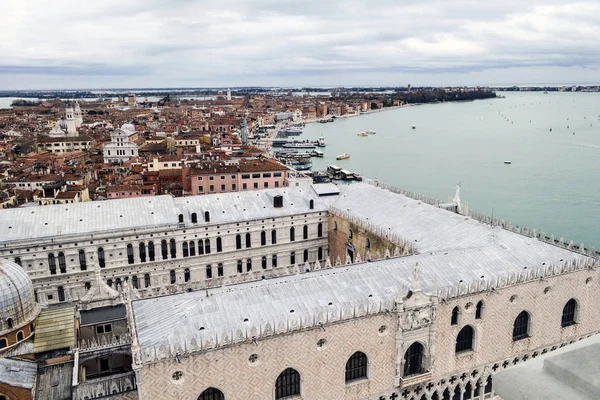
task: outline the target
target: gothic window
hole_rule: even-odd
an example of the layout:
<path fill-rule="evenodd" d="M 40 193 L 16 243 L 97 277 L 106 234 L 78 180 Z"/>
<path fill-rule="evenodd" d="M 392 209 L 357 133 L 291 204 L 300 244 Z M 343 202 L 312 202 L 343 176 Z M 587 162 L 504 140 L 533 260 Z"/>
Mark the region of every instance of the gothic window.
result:
<path fill-rule="evenodd" d="M 192 223 L 197 223 L 197 215 L 196 213 L 192 213 L 191 215 L 191 219 Z"/>
<path fill-rule="evenodd" d="M 146 248 L 145 243 L 141 242 L 138 247 L 139 249 L 139 255 L 141 263 L 146 261 Z"/>
<path fill-rule="evenodd" d="M 452 311 L 451 321 L 451 325 L 457 325 L 458 323 L 458 322 L 460 311 L 457 305 Z"/>
<path fill-rule="evenodd" d="M 468 326 L 463 327 L 457 336 L 455 350 L 456 353 L 458 353 L 466 351 L 473 350 L 474 333 L 474 329 L 470 326 L 466 325 Z"/>
<path fill-rule="evenodd" d="M 271 240 L 272 244 L 276 244 L 277 242 L 277 233 L 275 229 L 273 229 L 271 233 Z"/>
<path fill-rule="evenodd" d="M 155 260 L 155 247 L 153 241 L 150 241 L 148 244 L 148 254 L 150 262 Z"/>
<path fill-rule="evenodd" d="M 422 363 L 423 362 L 424 348 L 422 344 L 418 342 L 415 342 L 409 347 L 405 353 L 404 358 L 404 377 L 422 373 L 424 371 Z"/>
<path fill-rule="evenodd" d="M 222 241 L 221 237 L 217 237 L 216 240 L 216 244 L 217 252 L 222 252 Z"/>
<path fill-rule="evenodd" d="M 128 244 L 127 246 L 127 250 L 128 264 L 133 264 L 134 262 L 134 257 L 132 244 Z"/>
<path fill-rule="evenodd" d="M 324 224 L 320 223 L 318 225 L 318 233 L 317 235 L 320 239 L 323 235 L 323 225 Z"/>
<path fill-rule="evenodd" d="M 570 299 L 566 304 L 563 309 L 562 315 L 561 326 L 564 327 L 572 325 L 576 323 L 577 303 L 576 299 Z"/>
<path fill-rule="evenodd" d="M 165 260 L 169 257 L 168 256 L 167 241 L 163 239 L 161 242 L 161 245 L 162 259 Z"/>
<path fill-rule="evenodd" d="M 17 334 L 17 341 L 22 341 L 24 339 L 24 335 L 22 331 L 19 331 Z"/>
<path fill-rule="evenodd" d="M 252 270 L 252 259 L 250 258 L 248 258 L 246 262 L 247 269 L 247 273 L 248 272 Z"/>
<path fill-rule="evenodd" d="M 290 255 L 290 263 L 291 265 L 295 265 L 296 260 L 295 259 L 295 252 L 291 252 Z"/>
<path fill-rule="evenodd" d="M 209 240 L 208 238 L 204 240 L 204 250 L 205 254 L 209 254 L 211 253 L 210 242 L 210 238 Z"/>
<path fill-rule="evenodd" d="M 242 235 L 238 234 L 236 236 L 236 249 L 241 249 L 242 247 L 241 236 Z"/>
<path fill-rule="evenodd" d="M 246 233 L 245 236 L 245 246 L 246 248 L 250 248 L 251 246 L 251 235 L 250 233 Z"/>
<path fill-rule="evenodd" d="M 477 303 L 476 307 L 475 318 L 478 319 L 482 319 L 484 310 L 484 304 L 482 300 L 481 300 Z"/>
<path fill-rule="evenodd" d="M 266 235 L 265 231 L 261 231 L 260 237 L 261 242 L 261 246 L 265 246 L 266 244 Z"/>
<path fill-rule="evenodd" d="M 189 255 L 188 244 L 187 242 L 183 242 L 182 247 L 183 257 L 188 257 Z"/>
<path fill-rule="evenodd" d="M 191 278 L 190 273 L 190 269 L 188 268 L 187 267 L 184 271 L 184 281 L 186 282 L 190 281 Z"/>
<path fill-rule="evenodd" d="M 308 227 L 309 226 L 305 225 L 303 227 L 303 239 L 306 240 L 307 240 L 309 236 L 308 231 Z"/>
<path fill-rule="evenodd" d="M 0 340 L 0 349 L 8 347 L 7 346 L 7 339 L 3 338 L 1 339 Z"/>
<path fill-rule="evenodd" d="M 301 382 L 300 374 L 296 370 L 291 368 L 286 368 L 278 377 L 276 381 L 276 386 L 275 390 L 276 394 L 276 400 L 283 399 L 294 396 L 299 396 L 301 392 L 300 382 Z"/>
<path fill-rule="evenodd" d="M 60 271 L 62 273 L 66 273 L 66 262 L 65 257 L 63 252 L 59 252 L 58 255 L 58 259 Z"/>
<path fill-rule="evenodd" d="M 320 247 L 318 249 L 318 259 L 320 262 L 323 258 L 323 249 L 324 248 Z"/>
<path fill-rule="evenodd" d="M 82 271 L 87 269 L 87 265 L 85 251 L 82 249 L 80 249 L 78 253 L 79 257 L 80 268 Z"/>
<path fill-rule="evenodd" d="M 309 202 L 309 209 L 314 209 L 314 201 L 312 198 Z"/>
<path fill-rule="evenodd" d="M 303 262 L 307 262 L 308 261 L 309 253 L 308 254 L 308 249 L 305 249 L 303 253 Z"/>
<path fill-rule="evenodd" d="M 151 283 L 150 279 L 150 275 L 149 274 L 145 274 L 144 277 L 144 282 L 145 288 L 146 288 L 150 287 Z"/>
<path fill-rule="evenodd" d="M 183 214 L 179 214 L 178 221 L 179 219 L 179 223 L 183 223 L 184 222 L 184 218 Z"/>
<path fill-rule="evenodd" d="M 223 277 L 224 273 L 223 268 L 223 264 L 221 263 L 219 263 L 217 267 L 217 272 L 219 277 Z"/>
<path fill-rule="evenodd" d="M 22 262 L 20 257 L 16 257 L 14 260 L 15 263 L 21 267 L 22 267 Z"/>
<path fill-rule="evenodd" d="M 131 279 L 133 288 L 137 289 L 139 288 L 138 283 L 138 278 L 135 274 Z"/>
<path fill-rule="evenodd" d="M 171 284 L 175 284 L 176 282 L 176 274 L 175 270 L 171 270 L 170 273 L 170 282 Z"/>
<path fill-rule="evenodd" d="M 290 241 L 295 241 L 295 229 L 296 228 L 292 227 L 290 229 Z"/>
<path fill-rule="evenodd" d="M 209 211 L 205 211 L 204 216 L 205 222 L 210 222 L 210 215 Z"/>
<path fill-rule="evenodd" d="M 367 366 L 368 362 L 366 354 L 360 352 L 356 352 L 349 358 L 346 364 L 345 373 L 345 382 L 347 383 L 357 379 L 366 378 L 367 376 Z"/>
<path fill-rule="evenodd" d="M 170 252 L 171 258 L 176 258 L 176 244 L 175 239 L 170 239 Z"/>
<path fill-rule="evenodd" d="M 62 286 L 60 286 L 57 288 L 58 294 L 58 300 L 61 302 L 65 301 L 65 297 L 64 290 Z"/>
<path fill-rule="evenodd" d="M 102 268 L 106 267 L 105 266 L 105 262 L 104 251 L 102 247 L 98 248 L 98 258 L 99 266 Z"/>
<path fill-rule="evenodd" d="M 273 255 L 272 258 L 272 267 L 275 268 L 277 267 L 277 255 Z"/>
<path fill-rule="evenodd" d="M 198 255 L 203 255 L 204 253 L 204 243 L 202 239 L 201 239 L 199 240 L 198 241 Z"/>
<path fill-rule="evenodd" d="M 526 311 L 522 311 L 517 317 L 514 322 L 513 331 L 513 340 L 520 340 L 529 337 L 529 315 Z"/>
<path fill-rule="evenodd" d="M 207 279 L 211 279 L 212 277 L 212 267 L 211 265 L 207 265 L 206 268 L 206 277 Z"/>
<path fill-rule="evenodd" d="M 189 244 L 189 255 L 191 256 L 195 256 L 195 243 L 194 241 L 190 241 Z"/>
<path fill-rule="evenodd" d="M 237 260 L 237 271 L 238 273 L 242 273 L 243 271 L 243 265 L 242 260 Z"/>
<path fill-rule="evenodd" d="M 219 390 L 211 387 L 202 392 L 202 393 L 198 398 L 198 400 L 225 400 L 224 394 Z"/>
<path fill-rule="evenodd" d="M 56 274 L 56 264 L 55 257 L 53 253 L 49 253 L 51 254 L 48 254 L 48 260 L 50 273 L 53 275 Z"/>

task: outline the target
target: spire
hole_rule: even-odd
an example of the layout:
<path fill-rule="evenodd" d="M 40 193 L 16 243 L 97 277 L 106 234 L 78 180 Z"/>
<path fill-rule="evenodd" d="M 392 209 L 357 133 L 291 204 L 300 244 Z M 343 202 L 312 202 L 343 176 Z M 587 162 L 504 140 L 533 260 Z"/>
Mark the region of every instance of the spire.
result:
<path fill-rule="evenodd" d="M 456 186 L 455 194 L 452 201 L 457 205 L 457 213 L 462 214 L 460 198 L 460 191 L 461 187 L 459 182 Z"/>
<path fill-rule="evenodd" d="M 248 133 L 247 118 L 248 117 L 244 116 L 241 126 L 241 137 L 242 145 L 247 145 L 248 139 Z"/>
<path fill-rule="evenodd" d="M 416 262 L 414 267 L 413 269 L 411 285 L 410 290 L 414 293 L 419 292 L 421 291 L 421 287 L 419 278 L 419 272 L 420 268 L 418 262 Z"/>

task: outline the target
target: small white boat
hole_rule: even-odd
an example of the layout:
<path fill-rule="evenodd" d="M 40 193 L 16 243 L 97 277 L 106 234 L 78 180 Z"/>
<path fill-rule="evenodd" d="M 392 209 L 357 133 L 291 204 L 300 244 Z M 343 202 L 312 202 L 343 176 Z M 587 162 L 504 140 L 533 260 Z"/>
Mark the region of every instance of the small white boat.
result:
<path fill-rule="evenodd" d="M 376 131 L 372 130 L 366 130 L 365 133 L 370 134 L 376 134 Z"/>
<path fill-rule="evenodd" d="M 505 160 L 504 163 L 504 164 L 508 164 L 507 165 L 512 163 L 513 162 L 509 160 Z"/>

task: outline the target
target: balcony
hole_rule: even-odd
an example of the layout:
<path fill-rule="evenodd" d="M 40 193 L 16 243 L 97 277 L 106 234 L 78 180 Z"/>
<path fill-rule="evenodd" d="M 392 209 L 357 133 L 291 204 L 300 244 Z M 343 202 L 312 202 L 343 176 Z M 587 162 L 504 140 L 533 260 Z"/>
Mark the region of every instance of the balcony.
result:
<path fill-rule="evenodd" d="M 413 385 L 420 384 L 424 383 L 430 380 L 432 376 L 432 371 L 425 371 L 423 372 L 403 377 L 400 378 L 400 387 L 408 387 Z"/>
<path fill-rule="evenodd" d="M 73 391 L 73 400 L 90 400 L 123 393 L 135 390 L 137 389 L 135 374 L 132 370 L 131 372 L 129 372 L 93 379 L 78 384 Z"/>
<path fill-rule="evenodd" d="M 116 347 L 126 346 L 130 345 L 132 341 L 130 333 L 124 333 L 120 335 L 103 336 L 100 338 L 92 338 L 88 340 L 84 339 L 80 339 L 79 344 L 79 351 L 83 353 L 101 350 Z"/>

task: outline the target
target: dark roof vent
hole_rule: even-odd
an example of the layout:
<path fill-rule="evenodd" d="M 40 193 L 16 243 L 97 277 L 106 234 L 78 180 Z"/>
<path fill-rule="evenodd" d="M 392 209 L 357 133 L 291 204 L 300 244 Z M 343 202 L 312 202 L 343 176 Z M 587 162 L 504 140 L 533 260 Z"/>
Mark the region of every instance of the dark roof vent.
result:
<path fill-rule="evenodd" d="M 277 195 L 273 197 L 273 206 L 276 208 L 282 208 L 283 206 L 283 196 L 281 195 Z"/>

